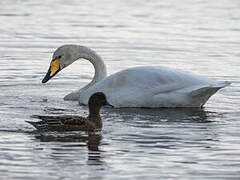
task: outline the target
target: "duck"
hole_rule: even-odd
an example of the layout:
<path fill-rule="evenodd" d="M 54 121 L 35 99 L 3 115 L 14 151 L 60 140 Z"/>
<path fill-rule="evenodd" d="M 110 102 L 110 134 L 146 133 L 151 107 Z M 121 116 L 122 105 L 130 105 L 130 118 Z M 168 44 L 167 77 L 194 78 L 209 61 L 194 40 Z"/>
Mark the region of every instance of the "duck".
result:
<path fill-rule="evenodd" d="M 87 105 L 88 101 L 92 94 L 99 91 L 103 92 L 111 105 L 117 108 L 127 107 L 158 108 L 164 107 L 168 108 L 185 107 L 203 107 L 210 97 L 220 89 L 230 85 L 231 83 L 227 81 L 218 81 L 202 76 L 181 70 L 173 69 L 161 66 L 139 66 L 125 69 L 108 76 L 106 66 L 101 57 L 93 50 L 85 46 L 69 44 L 58 47 L 53 54 L 49 69 L 42 81 L 42 83 L 46 83 L 63 69 L 67 67 L 77 60 L 87 60 L 91 62 L 95 70 L 93 79 L 85 86 L 66 95 L 63 100 L 79 101 L 79 104 L 83 105 Z"/>
<path fill-rule="evenodd" d="M 60 131 L 58 132 L 66 131 L 85 131 L 89 132 L 96 131 L 100 131 L 102 128 L 102 122 L 100 114 L 100 111 L 101 107 L 108 104 L 106 98 L 105 94 L 101 92 L 95 92 L 90 98 L 88 104 L 89 109 L 89 113 L 88 117 L 74 116 L 70 115 L 56 116 L 52 116 L 34 115 L 31 117 L 41 119 L 41 121 L 34 122 L 32 121 L 25 121 L 35 127 L 37 130 L 42 131 Z"/>

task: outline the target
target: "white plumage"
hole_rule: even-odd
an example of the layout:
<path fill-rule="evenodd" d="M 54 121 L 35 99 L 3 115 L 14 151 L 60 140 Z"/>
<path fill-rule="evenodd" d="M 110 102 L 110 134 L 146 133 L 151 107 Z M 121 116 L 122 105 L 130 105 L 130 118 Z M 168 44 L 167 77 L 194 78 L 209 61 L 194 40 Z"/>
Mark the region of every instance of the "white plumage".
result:
<path fill-rule="evenodd" d="M 209 79 L 205 77 L 196 75 L 190 73 L 164 67 L 158 67 L 147 66 L 130 68 L 116 73 L 106 77 L 106 68 L 103 61 L 101 59 L 95 52 L 90 49 L 83 46 L 71 45 L 64 45 L 57 49 L 53 56 L 53 60 L 60 56 L 60 67 L 65 67 L 78 59 L 83 58 L 89 60 L 94 65 L 95 71 L 95 75 L 91 83 L 77 91 L 73 92 L 65 97 L 66 100 L 79 100 L 79 103 L 87 105 L 89 97 L 96 92 L 103 92 L 106 96 L 109 103 L 115 107 L 149 107 L 153 108 L 160 107 L 202 107 L 213 94 L 220 89 L 229 85 L 229 82 L 221 82 Z M 44 82 L 46 82 L 46 76 Z"/>
<path fill-rule="evenodd" d="M 108 102 L 115 107 L 199 107 L 203 106 L 210 96 L 220 89 L 230 84 L 227 82 L 218 82 L 202 77 L 176 70 L 171 69 L 164 67 L 153 67 L 147 66 L 145 67 L 137 67 L 124 70 L 109 76 L 97 83 L 90 87 L 80 94 L 79 102 L 83 104 L 87 104 L 89 97 L 94 93 L 99 91 L 104 92 L 107 96 Z"/>

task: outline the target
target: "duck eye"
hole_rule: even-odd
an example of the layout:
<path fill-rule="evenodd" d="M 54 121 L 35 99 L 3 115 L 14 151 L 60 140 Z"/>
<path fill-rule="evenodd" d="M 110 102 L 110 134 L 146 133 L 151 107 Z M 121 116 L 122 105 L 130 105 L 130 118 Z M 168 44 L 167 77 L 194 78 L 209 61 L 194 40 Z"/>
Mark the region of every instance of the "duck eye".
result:
<path fill-rule="evenodd" d="M 63 56 L 59 55 L 61 56 L 58 56 L 58 60 L 59 59 Z"/>

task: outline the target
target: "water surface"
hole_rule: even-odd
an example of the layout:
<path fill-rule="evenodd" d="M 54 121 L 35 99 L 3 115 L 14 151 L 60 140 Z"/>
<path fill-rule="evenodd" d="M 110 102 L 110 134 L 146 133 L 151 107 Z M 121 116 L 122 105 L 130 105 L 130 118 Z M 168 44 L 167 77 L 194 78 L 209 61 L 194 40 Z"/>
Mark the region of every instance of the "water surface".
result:
<path fill-rule="evenodd" d="M 105 0 L 100 3 L 96 0 L 69 1 L 61 0 L 0 0 L 0 7 L 0 115 L 0 179 L 7 179 L 152 179 L 240 179 L 240 123 L 239 119 L 240 65 L 240 29 L 239 25 L 240 13 L 240 4 L 238 0 L 209 1 L 205 0 L 170 0 L 155 1 L 119 0 L 115 1 Z M 69 102 L 61 99 L 68 93 L 79 88 L 89 82 L 93 75 L 93 67 L 86 61 L 78 61 L 60 73 L 47 84 L 40 84 L 47 70 L 53 51 L 59 46 L 64 44 L 79 44 L 93 48 L 104 60 L 110 74 L 129 67 L 144 65 L 159 65 L 173 68 L 182 69 L 215 79 L 233 81 L 231 86 L 221 90 L 210 99 L 203 109 L 114 109 L 104 108 L 102 112 L 104 128 L 102 132 L 97 134 L 75 133 L 53 134 L 55 133 L 40 134 L 24 121 L 33 120 L 30 116 L 37 114 L 58 115 L 68 114 L 81 115 L 87 115 L 87 108 L 83 106 L 78 106 L 77 102 Z"/>

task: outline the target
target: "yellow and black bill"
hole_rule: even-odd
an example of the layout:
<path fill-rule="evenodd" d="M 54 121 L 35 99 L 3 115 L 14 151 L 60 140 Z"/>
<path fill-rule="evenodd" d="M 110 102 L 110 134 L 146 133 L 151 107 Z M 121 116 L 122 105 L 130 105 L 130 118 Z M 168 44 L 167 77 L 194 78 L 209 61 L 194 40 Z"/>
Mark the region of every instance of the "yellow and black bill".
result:
<path fill-rule="evenodd" d="M 57 58 L 53 60 L 52 61 L 51 63 L 48 71 L 44 78 L 43 77 L 42 83 L 45 83 L 53 77 L 61 70 L 60 65 L 59 58 Z"/>

